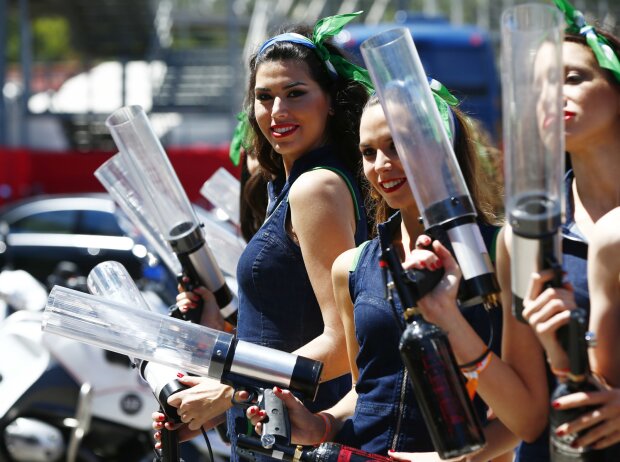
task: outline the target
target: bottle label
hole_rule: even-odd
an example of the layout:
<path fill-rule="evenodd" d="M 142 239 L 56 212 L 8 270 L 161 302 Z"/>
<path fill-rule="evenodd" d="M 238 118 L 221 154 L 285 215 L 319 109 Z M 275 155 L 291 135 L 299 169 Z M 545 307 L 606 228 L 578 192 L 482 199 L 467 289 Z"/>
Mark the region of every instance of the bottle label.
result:
<path fill-rule="evenodd" d="M 448 423 L 448 432 L 452 433 L 456 425 L 462 424 L 464 420 L 460 407 L 454 398 L 455 393 L 447 379 L 447 372 L 445 369 L 445 363 L 441 360 L 441 356 L 436 354 L 430 355 L 424 354 L 421 359 L 433 391 L 438 399 L 439 409 L 444 422 Z"/>

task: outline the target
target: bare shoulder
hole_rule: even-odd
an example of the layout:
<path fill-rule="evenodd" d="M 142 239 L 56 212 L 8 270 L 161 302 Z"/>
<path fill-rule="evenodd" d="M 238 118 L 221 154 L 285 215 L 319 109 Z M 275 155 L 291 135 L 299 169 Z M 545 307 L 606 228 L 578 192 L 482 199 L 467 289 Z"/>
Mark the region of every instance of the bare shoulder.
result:
<path fill-rule="evenodd" d="M 335 172 L 328 169 L 317 169 L 303 173 L 294 183 L 291 188 L 289 199 L 292 203 L 312 203 L 324 199 L 330 201 L 342 200 L 342 196 L 350 200 L 350 195 L 348 192 L 348 188 L 343 178 Z"/>
<path fill-rule="evenodd" d="M 358 251 L 357 247 L 346 251 L 339 255 L 334 261 L 332 268 L 332 274 L 335 278 L 344 276 L 348 278 L 348 274 L 351 267 Z"/>
<path fill-rule="evenodd" d="M 618 207 L 613 209 L 602 217 L 595 223 L 591 246 L 594 251 L 605 251 L 620 248 L 620 207 Z"/>

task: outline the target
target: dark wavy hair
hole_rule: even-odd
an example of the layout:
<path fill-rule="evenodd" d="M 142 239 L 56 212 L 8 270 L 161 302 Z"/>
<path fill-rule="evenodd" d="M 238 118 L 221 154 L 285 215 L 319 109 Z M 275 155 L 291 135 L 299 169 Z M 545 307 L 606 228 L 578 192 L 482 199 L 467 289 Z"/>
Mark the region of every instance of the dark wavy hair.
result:
<path fill-rule="evenodd" d="M 487 224 L 498 224 L 497 214 L 494 205 L 494 199 L 501 189 L 494 174 L 486 172 L 482 165 L 482 156 L 488 154 L 486 151 L 487 147 L 482 144 L 483 136 L 477 130 L 466 115 L 456 108 L 451 108 L 455 116 L 456 132 L 456 139 L 454 143 L 454 149 L 456 157 L 477 213 L 479 222 Z M 367 183 L 367 210 L 374 210 L 374 217 L 375 223 L 385 222 L 396 210 L 392 209 L 378 192 Z M 378 98 L 375 94 L 368 101 L 364 109 L 372 107 L 380 103 Z"/>
<path fill-rule="evenodd" d="M 335 147 L 334 152 L 353 172 L 360 172 L 361 158 L 358 148 L 359 140 L 359 123 L 363 107 L 368 97 L 365 88 L 357 82 L 340 77 L 336 78 L 330 75 L 325 64 L 315 50 L 299 44 L 284 41 L 275 43 L 259 56 L 253 55 L 249 63 L 249 82 L 246 98 L 246 104 L 249 122 L 253 132 L 251 149 L 255 152 L 263 172 L 269 177 L 277 176 L 283 172 L 283 164 L 282 157 L 274 151 L 271 145 L 261 132 L 255 117 L 255 87 L 257 70 L 262 63 L 277 61 L 294 61 L 306 65 L 311 77 L 331 99 L 334 115 L 329 117 L 327 124 L 327 139 Z M 285 28 L 282 32 L 293 32 L 311 38 L 313 29 L 305 25 L 293 25 Z M 343 52 L 329 41 L 325 41 L 324 46 L 329 50 L 330 54 L 344 56 Z"/>

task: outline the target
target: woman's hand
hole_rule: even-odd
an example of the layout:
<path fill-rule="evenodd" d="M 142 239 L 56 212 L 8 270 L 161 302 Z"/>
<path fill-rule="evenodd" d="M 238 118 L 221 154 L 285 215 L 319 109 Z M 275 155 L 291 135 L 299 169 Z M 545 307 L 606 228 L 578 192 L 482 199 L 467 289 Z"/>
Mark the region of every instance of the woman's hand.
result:
<path fill-rule="evenodd" d="M 570 317 L 570 311 L 576 308 L 572 286 L 568 282 L 562 287 L 545 287 L 554 277 L 554 270 L 547 270 L 532 274 L 527 294 L 523 303 L 523 316 L 532 327 L 545 350 L 549 361 L 555 369 L 566 369 L 568 365 L 568 357 L 558 339 L 557 333 L 559 328 L 568 324 Z"/>
<path fill-rule="evenodd" d="M 177 431 L 178 433 L 179 442 L 181 442 L 189 440 L 200 434 L 200 430 L 190 430 L 186 424 L 175 424 L 170 421 L 166 421 L 166 416 L 160 412 L 154 412 L 152 415 L 153 422 L 152 427 L 156 431 L 153 436 L 155 440 L 155 449 L 161 449 L 161 432 L 164 428 L 169 431 Z"/>
<path fill-rule="evenodd" d="M 587 406 L 593 406 L 597 408 L 587 412 L 571 422 L 563 424 L 556 429 L 556 433 L 560 436 L 573 433 L 584 432 L 574 443 L 578 448 L 588 446 L 598 450 L 620 442 L 620 389 L 615 388 L 593 392 L 580 392 L 561 397 L 551 403 L 555 410 L 565 410 Z"/>
<path fill-rule="evenodd" d="M 231 401 L 232 389 L 206 377 L 183 376 L 176 380 L 190 388 L 178 392 L 168 397 L 168 403 L 176 408 L 182 424 L 176 424 L 171 421 L 166 421 L 164 413 L 156 412 L 152 414 L 153 422 L 152 428 L 159 431 L 154 435 L 157 442 L 161 437 L 160 431 L 164 428 L 168 430 L 178 430 L 180 441 L 190 439 L 199 434 L 201 427 L 207 429 L 212 427 L 224 421 L 224 412 L 232 406 Z M 247 399 L 247 392 L 239 392 L 239 399 Z M 158 442 L 155 447 L 159 450 L 160 446 Z"/>
<path fill-rule="evenodd" d="M 225 322 L 221 314 L 214 295 L 206 288 L 202 286 L 196 288 L 192 291 L 186 291 L 181 283 L 178 287 L 179 293 L 176 298 L 176 304 L 181 313 L 186 313 L 191 310 L 197 308 L 201 300 L 203 308 L 200 324 L 204 326 L 219 330 L 224 330 Z M 184 276 L 184 283 L 189 280 Z"/>
<path fill-rule="evenodd" d="M 178 378 L 178 381 L 190 388 L 175 393 L 168 398 L 168 404 L 177 408 L 177 412 L 182 422 L 188 425 L 189 430 L 198 430 L 207 422 L 219 416 L 232 406 L 231 400 L 233 392 L 232 388 L 225 386 L 210 378 L 189 376 Z"/>
<path fill-rule="evenodd" d="M 325 433 L 326 428 L 324 419 L 320 416 L 309 411 L 298 398 L 297 398 L 288 390 L 282 390 L 275 386 L 273 390 L 275 396 L 282 400 L 287 408 L 291 427 L 291 442 L 295 444 L 308 445 L 312 445 L 320 443 Z M 266 416 L 265 411 L 254 405 L 249 407 L 246 411 L 246 416 L 251 422 L 258 434 L 262 434 L 262 422 Z"/>
<path fill-rule="evenodd" d="M 423 249 L 430 244 L 429 236 L 422 235 L 417 239 L 416 248 L 402 265 L 406 268 L 426 269 L 435 270 L 444 267 L 444 276 L 434 289 L 419 300 L 418 306 L 427 321 L 438 325 L 443 328 L 447 329 L 448 324 L 455 319 L 454 312 L 458 310 L 456 300 L 461 274 L 460 269 L 448 249 L 438 241 L 432 242 L 432 251 Z"/>

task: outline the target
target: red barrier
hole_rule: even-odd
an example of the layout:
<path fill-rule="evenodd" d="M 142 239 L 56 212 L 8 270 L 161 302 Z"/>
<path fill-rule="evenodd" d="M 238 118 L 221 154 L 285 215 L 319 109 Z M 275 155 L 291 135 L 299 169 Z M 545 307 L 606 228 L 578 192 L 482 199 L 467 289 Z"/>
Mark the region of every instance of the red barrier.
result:
<path fill-rule="evenodd" d="M 0 204 L 38 194 L 98 192 L 105 190 L 94 175 L 94 171 L 114 153 L 106 152 L 91 152 L 85 153 L 74 151 L 55 152 L 20 149 L 0 149 Z M 199 191 L 203 183 L 220 167 L 224 167 L 238 178 L 241 170 L 233 166 L 229 159 L 227 146 L 200 146 L 198 147 L 171 147 L 166 150 L 174 169 L 190 200 L 195 201 L 201 197 Z"/>

